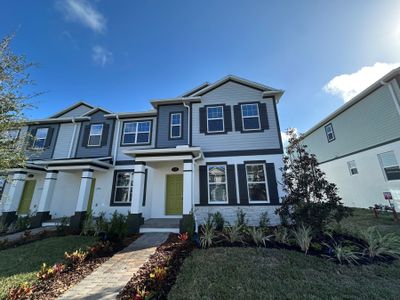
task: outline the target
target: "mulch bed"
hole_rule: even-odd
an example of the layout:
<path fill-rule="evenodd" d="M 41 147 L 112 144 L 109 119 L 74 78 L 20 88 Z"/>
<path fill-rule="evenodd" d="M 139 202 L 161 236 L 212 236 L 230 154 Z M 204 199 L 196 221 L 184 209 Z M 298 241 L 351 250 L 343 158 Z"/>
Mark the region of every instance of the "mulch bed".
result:
<path fill-rule="evenodd" d="M 151 299 L 166 299 L 171 288 L 175 283 L 179 271 L 186 257 L 190 255 L 196 244 L 189 240 L 181 240 L 177 234 L 170 234 L 166 242 L 159 246 L 156 251 L 132 278 L 118 296 L 117 299 L 132 299 L 139 300 L 151 297 Z"/>

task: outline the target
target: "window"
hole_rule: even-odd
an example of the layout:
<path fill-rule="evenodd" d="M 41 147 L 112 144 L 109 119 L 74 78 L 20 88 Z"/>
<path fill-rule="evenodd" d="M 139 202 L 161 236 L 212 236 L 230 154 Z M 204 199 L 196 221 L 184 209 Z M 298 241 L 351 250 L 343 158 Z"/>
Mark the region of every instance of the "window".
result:
<path fill-rule="evenodd" d="M 170 138 L 181 138 L 182 134 L 182 113 L 172 113 L 170 116 Z"/>
<path fill-rule="evenodd" d="M 47 136 L 49 129 L 50 128 L 38 128 L 35 135 L 33 143 L 32 148 L 37 149 L 42 149 L 45 147 Z"/>
<path fill-rule="evenodd" d="M 349 169 L 350 175 L 354 175 L 358 174 L 358 170 L 356 164 L 354 160 L 347 162 L 348 167 Z"/>
<path fill-rule="evenodd" d="M 6 181 L 5 183 L 5 179 L 0 177 L 0 203 L 1 201 L 1 200 L 3 193 Z"/>
<path fill-rule="evenodd" d="M 242 124 L 243 130 L 257 130 L 261 129 L 260 122 L 260 118 L 259 113 L 258 104 L 254 103 L 255 104 L 242 104 L 241 106 L 242 118 Z"/>
<path fill-rule="evenodd" d="M 334 141 L 335 140 L 335 136 L 332 124 L 330 122 L 329 124 L 325 126 L 325 130 L 328 142 Z"/>
<path fill-rule="evenodd" d="M 18 138 L 20 130 L 16 129 L 14 130 L 9 130 L 4 133 L 4 137 L 5 139 L 10 141 L 14 141 Z"/>
<path fill-rule="evenodd" d="M 208 165 L 208 175 L 209 197 L 209 203 L 225 203 L 228 201 L 227 192 L 227 184 L 226 165 Z"/>
<path fill-rule="evenodd" d="M 224 119 L 223 106 L 216 106 L 214 107 L 207 107 L 207 132 L 211 133 L 224 132 Z"/>
<path fill-rule="evenodd" d="M 102 135 L 103 131 L 103 124 L 92 124 L 90 127 L 90 131 L 88 141 L 88 146 L 92 146 L 90 147 L 97 146 L 101 146 Z"/>
<path fill-rule="evenodd" d="M 265 164 L 246 164 L 246 172 L 247 182 L 249 201 L 252 202 L 268 202 L 267 190 L 266 177 Z"/>
<path fill-rule="evenodd" d="M 128 122 L 124 123 L 123 130 L 122 145 L 139 144 L 146 144 L 150 143 L 150 139 L 151 121 L 145 121 L 141 122 Z"/>
<path fill-rule="evenodd" d="M 379 160 L 384 173 L 385 178 L 389 181 L 394 180 L 400 180 L 400 168 L 397 162 L 395 155 L 393 151 L 389 151 L 378 155 Z"/>
<path fill-rule="evenodd" d="M 117 171 L 115 177 L 115 184 L 113 200 L 114 203 L 130 203 L 132 198 L 133 182 L 133 172 L 129 171 Z"/>

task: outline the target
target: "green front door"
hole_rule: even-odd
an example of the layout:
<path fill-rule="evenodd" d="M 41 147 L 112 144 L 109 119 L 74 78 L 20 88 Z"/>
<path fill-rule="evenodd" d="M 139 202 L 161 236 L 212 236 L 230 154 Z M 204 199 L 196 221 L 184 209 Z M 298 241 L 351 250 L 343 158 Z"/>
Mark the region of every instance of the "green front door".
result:
<path fill-rule="evenodd" d="M 22 196 L 21 195 L 21 200 L 19 205 L 18 212 L 20 214 L 28 214 L 29 212 L 30 206 L 33 196 L 35 188 L 36 182 L 36 180 L 26 180 L 25 183 Z"/>
<path fill-rule="evenodd" d="M 87 209 L 87 211 L 90 211 L 92 208 L 93 199 L 94 195 L 96 179 L 97 178 L 93 178 L 92 180 L 90 192 L 89 197 Z"/>
<path fill-rule="evenodd" d="M 181 215 L 183 211 L 183 174 L 178 174 L 176 175 L 167 175 L 166 182 L 166 215 Z"/>

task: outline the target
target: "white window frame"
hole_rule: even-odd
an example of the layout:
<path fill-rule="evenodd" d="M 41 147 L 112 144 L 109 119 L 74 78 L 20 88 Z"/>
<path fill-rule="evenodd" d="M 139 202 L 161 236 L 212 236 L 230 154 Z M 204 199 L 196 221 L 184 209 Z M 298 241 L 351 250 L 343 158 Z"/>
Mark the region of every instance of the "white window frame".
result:
<path fill-rule="evenodd" d="M 8 130 L 4 133 L 4 137 L 5 139 L 10 141 L 14 141 L 18 139 L 20 133 L 20 129 L 12 129 Z M 16 132 L 15 137 L 11 137 L 10 134 L 12 132 Z"/>
<path fill-rule="evenodd" d="M 115 183 L 113 197 L 113 204 L 128 204 L 132 203 L 133 187 L 133 181 L 134 171 L 130 170 L 117 170 L 116 172 L 115 179 Z M 120 201 L 116 201 L 116 197 L 118 188 L 122 188 L 124 189 L 128 188 L 128 194 L 129 200 L 128 202 Z M 117 185 L 118 183 L 118 174 L 129 173 L 129 181 L 128 186 L 121 186 Z"/>
<path fill-rule="evenodd" d="M 45 148 L 46 142 L 48 135 L 49 131 L 49 127 L 41 127 L 36 129 L 36 133 L 34 139 L 34 141 L 32 145 L 32 149 L 39 150 L 43 149 Z M 37 137 L 39 130 L 43 130 L 45 129 L 46 131 L 46 136 L 43 138 L 37 138 Z M 35 146 L 38 140 L 43 140 L 43 147 L 39 147 Z"/>
<path fill-rule="evenodd" d="M 149 120 L 145 120 L 147 121 L 132 121 L 124 122 L 123 125 L 121 141 L 121 145 L 133 145 L 150 144 L 151 142 L 151 138 L 152 122 Z M 124 136 L 127 134 L 135 134 L 135 141 L 132 143 L 125 143 L 124 140 Z M 139 132 L 140 133 L 148 133 L 148 141 L 146 142 L 137 142 Z M 139 123 L 149 123 L 149 130 L 147 131 L 139 131 Z M 136 123 L 135 130 L 136 131 L 132 131 L 126 132 L 126 126 L 127 124 L 128 124 Z"/>
<path fill-rule="evenodd" d="M 268 185 L 268 181 L 267 176 L 265 163 L 253 163 L 249 164 L 245 164 L 246 181 L 247 185 L 247 190 L 249 203 L 268 203 L 270 202 L 269 198 L 270 200 Z M 252 200 L 250 196 L 250 190 L 249 188 L 250 184 L 261 184 L 259 183 L 264 183 L 265 185 L 267 200 Z M 250 166 L 260 166 L 261 164 L 263 168 L 265 181 L 249 181 L 248 178 L 248 172 L 247 167 Z"/>
<path fill-rule="evenodd" d="M 225 132 L 224 115 L 224 106 L 220 105 L 215 105 L 217 106 L 208 106 L 206 111 L 207 117 L 207 133 L 218 133 Z M 210 131 L 209 128 L 209 121 L 212 120 L 222 120 L 222 130 L 214 131 Z M 212 108 L 221 108 L 222 112 L 222 116 L 221 117 L 217 117 L 209 118 L 208 110 Z"/>
<path fill-rule="evenodd" d="M 88 139 L 87 144 L 88 147 L 100 147 L 102 142 L 102 137 L 104 128 L 104 124 L 100 123 L 95 123 L 97 124 L 91 124 L 90 126 Z M 91 137 L 100 136 L 99 143 L 97 144 L 90 144 L 91 138 Z M 101 131 L 100 133 L 92 134 L 92 127 L 94 127 L 95 126 L 101 126 Z"/>
<path fill-rule="evenodd" d="M 359 174 L 357 166 L 355 160 L 350 160 L 352 161 L 348 161 L 347 164 L 349 171 L 350 175 L 352 176 L 357 175 Z M 356 170 L 356 173 L 352 173 L 353 168 L 354 169 Z M 354 163 L 354 167 L 351 167 L 351 164 Z"/>
<path fill-rule="evenodd" d="M 228 185 L 227 166 L 228 165 L 222 164 L 214 164 L 210 165 L 207 165 L 207 181 L 208 199 L 208 203 L 211 204 L 226 204 L 229 202 Z M 222 185 L 225 184 L 226 190 L 226 200 L 224 201 L 211 201 L 210 196 L 210 185 Z M 225 182 L 221 183 L 210 182 L 209 171 L 209 169 L 212 167 L 224 167 L 225 173 Z"/>
<path fill-rule="evenodd" d="M 334 131 L 332 123 L 330 123 L 324 126 L 325 132 L 328 142 L 328 143 L 336 140 L 336 136 Z M 331 139 L 329 138 L 329 134 L 332 134 L 333 138 Z"/>
<path fill-rule="evenodd" d="M 241 105 L 242 126 L 242 130 L 245 131 L 256 131 L 261 130 L 261 122 L 259 110 L 259 105 L 256 103 L 244 103 L 242 104 Z M 255 105 L 257 110 L 257 116 L 244 116 L 243 111 L 243 107 L 247 105 Z M 245 125 L 244 120 L 246 118 L 254 118 L 257 117 L 258 119 L 258 128 L 250 129 L 246 129 L 244 123 Z"/>
<path fill-rule="evenodd" d="M 180 112 L 176 112 L 178 113 L 171 113 L 170 116 L 170 138 L 173 139 L 178 139 L 182 137 L 182 113 Z M 173 127 L 179 127 L 179 136 L 173 136 Z M 179 124 L 173 124 L 173 119 L 174 115 L 179 115 Z"/>
<path fill-rule="evenodd" d="M 392 150 L 388 151 L 386 151 L 378 154 L 377 156 L 385 179 L 385 181 L 395 181 L 395 182 L 399 181 L 399 179 L 395 179 L 389 180 L 386 173 L 385 168 L 396 167 L 400 167 L 398 162 L 397 159 L 395 152 Z M 394 158 L 396 162 L 396 164 L 395 165 L 385 166 L 384 167 L 383 162 L 381 158 L 381 154 L 382 155 L 387 153 L 393 153 Z"/>

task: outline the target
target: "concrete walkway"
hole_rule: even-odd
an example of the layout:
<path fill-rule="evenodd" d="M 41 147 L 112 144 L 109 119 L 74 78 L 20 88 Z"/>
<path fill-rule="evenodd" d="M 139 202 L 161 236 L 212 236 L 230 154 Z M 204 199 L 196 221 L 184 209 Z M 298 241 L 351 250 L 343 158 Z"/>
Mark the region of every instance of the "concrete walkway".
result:
<path fill-rule="evenodd" d="M 0 242 L 4 240 L 8 240 L 10 242 L 15 241 L 20 239 L 24 236 L 24 232 L 26 231 L 30 231 L 30 235 L 32 236 L 37 235 L 44 231 L 52 231 L 56 230 L 56 227 L 40 227 L 42 228 L 28 229 L 24 231 L 6 235 L 0 236 Z"/>
<path fill-rule="evenodd" d="M 71 288 L 57 299 L 115 299 L 119 292 L 121 291 L 131 278 L 148 259 L 151 254 L 153 254 L 157 247 L 163 243 L 168 237 L 170 233 L 145 233 L 126 248 L 116 254 L 112 257 L 79 283 Z"/>

